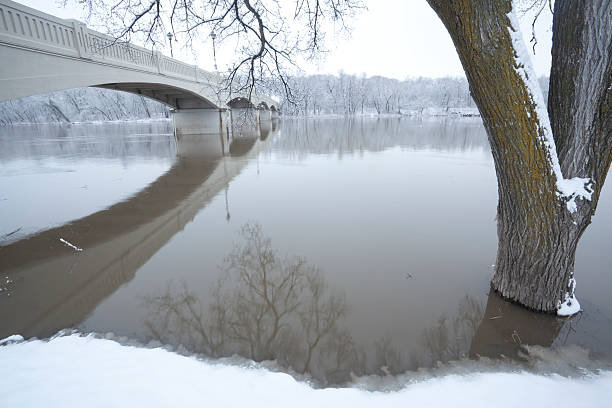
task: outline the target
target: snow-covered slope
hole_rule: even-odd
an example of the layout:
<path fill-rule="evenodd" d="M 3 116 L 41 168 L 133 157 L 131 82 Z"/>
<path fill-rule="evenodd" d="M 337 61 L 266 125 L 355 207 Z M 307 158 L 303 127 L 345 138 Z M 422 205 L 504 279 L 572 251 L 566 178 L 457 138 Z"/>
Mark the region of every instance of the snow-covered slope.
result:
<path fill-rule="evenodd" d="M 254 366 L 213 363 L 179 355 L 160 348 L 142 348 L 125 346 L 110 340 L 73 335 L 55 338 L 49 341 L 20 341 L 16 336 L 0 349 L 0 407 L 67 407 L 76 406 L 99 407 L 243 407 L 384 407 L 513 407 L 609 407 L 612 402 L 612 372 L 608 371 L 576 378 L 567 378 L 556 375 L 539 375 L 522 372 L 477 372 L 463 375 L 449 374 L 418 382 L 407 381 L 404 387 L 396 391 L 367 391 L 358 387 L 316 389 L 285 374 Z"/>

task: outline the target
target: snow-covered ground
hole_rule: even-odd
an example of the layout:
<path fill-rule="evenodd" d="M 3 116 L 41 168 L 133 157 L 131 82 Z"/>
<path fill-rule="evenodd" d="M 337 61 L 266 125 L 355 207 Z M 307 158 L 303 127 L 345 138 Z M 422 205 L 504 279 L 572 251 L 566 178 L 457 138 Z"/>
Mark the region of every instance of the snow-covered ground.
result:
<path fill-rule="evenodd" d="M 17 335 L 0 343 L 0 387 L 0 407 L 175 407 L 179 406 L 266 407 L 274 406 L 291 407 L 360 407 L 364 406 L 467 407 L 557 407 L 561 406 L 584 407 L 612 407 L 612 371 L 606 371 L 574 378 L 518 372 L 476 372 L 469 374 L 446 374 L 421 381 L 405 380 L 405 385 L 397 391 L 367 391 L 356 385 L 352 387 L 316 389 L 284 373 L 274 372 L 253 364 L 214 363 L 180 355 L 160 348 L 144 348 L 122 345 L 112 340 L 72 335 L 53 338 L 48 341 L 21 341 Z"/>

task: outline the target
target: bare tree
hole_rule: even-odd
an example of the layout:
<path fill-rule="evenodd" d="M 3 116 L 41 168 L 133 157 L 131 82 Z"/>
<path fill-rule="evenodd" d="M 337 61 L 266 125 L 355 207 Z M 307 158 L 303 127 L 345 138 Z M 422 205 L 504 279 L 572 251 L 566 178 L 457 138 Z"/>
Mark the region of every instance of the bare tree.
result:
<path fill-rule="evenodd" d="M 362 7 L 361 0 L 296 0 L 289 2 L 274 0 L 64 0 L 64 4 L 73 1 L 86 9 L 91 22 L 103 25 L 118 41 L 131 41 L 134 37 L 152 45 L 163 42 L 168 32 L 181 37 L 186 46 L 192 46 L 193 42 L 214 33 L 219 44 L 229 39 L 237 41 L 236 57 L 229 69 L 227 82 L 230 92 L 246 91 L 249 96 L 256 88 L 270 86 L 265 82 L 277 77 L 284 93 L 290 96 L 291 90 L 287 81 L 286 69 L 295 66 L 294 59 L 297 54 L 311 56 L 324 49 L 325 27 L 330 21 L 341 27 L 345 27 L 345 18 Z"/>

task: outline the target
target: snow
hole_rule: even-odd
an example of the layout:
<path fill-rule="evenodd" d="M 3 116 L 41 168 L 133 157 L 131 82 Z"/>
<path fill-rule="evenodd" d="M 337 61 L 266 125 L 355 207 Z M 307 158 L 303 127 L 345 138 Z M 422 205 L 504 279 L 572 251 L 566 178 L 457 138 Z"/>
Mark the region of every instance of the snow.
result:
<path fill-rule="evenodd" d="M 556 178 L 557 195 L 561 200 L 565 200 L 568 211 L 573 214 L 577 210 L 576 199 L 585 199 L 590 201 L 593 193 L 591 179 L 575 177 L 571 179 L 564 179 L 560 166 L 555 143 L 546 106 L 531 60 L 531 57 L 525 45 L 518 20 L 513 9 L 508 15 L 510 22 L 509 33 L 516 53 L 515 60 L 515 69 L 522 78 L 529 93 L 540 125 L 540 138 L 547 151 L 552 171 Z"/>
<path fill-rule="evenodd" d="M 24 340 L 24 338 L 20 335 L 12 335 L 0 340 L 0 346 L 8 344 L 14 342 L 20 342 Z"/>
<path fill-rule="evenodd" d="M 565 317 L 574 315 L 580 311 L 581 307 L 577 299 L 573 296 L 566 295 L 566 299 L 562 304 L 561 302 L 557 311 L 557 315 Z"/>
<path fill-rule="evenodd" d="M 593 191 L 592 184 L 588 178 L 580 178 L 576 177 L 571 179 L 558 179 L 556 184 L 561 196 L 568 198 L 566 205 L 571 214 L 577 210 L 575 199 L 578 198 L 586 199 L 590 201 L 592 196 Z"/>
<path fill-rule="evenodd" d="M 62 238 L 59 238 L 59 241 L 79 252 L 83 250 L 84 249 L 80 248 L 73 244 L 67 241 Z"/>
<path fill-rule="evenodd" d="M 10 344 L 0 347 L 0 406 L 13 407 L 68 407 L 73 406 L 104 407 L 169 407 L 182 406 L 267 407 L 272 406 L 295 407 L 315 407 L 348 406 L 355 408 L 380 406 L 469 407 L 566 406 L 570 395 L 572 407 L 608 407 L 612 399 L 612 370 L 568 379 L 558 375 L 541 375 L 522 372 L 487 372 L 443 375 L 418 382 L 407 380 L 401 389 L 394 391 L 367 391 L 355 385 L 349 387 L 317 389 L 284 373 L 270 371 L 253 364 L 248 366 L 198 360 L 193 357 L 182 356 L 159 348 L 154 349 L 125 346 L 111 340 L 73 335 L 56 337 L 48 341 L 35 340 Z"/>
<path fill-rule="evenodd" d="M 575 294 L 576 281 L 574 277 L 572 277 L 569 282 L 569 291 L 565 293 L 565 298 L 564 302 L 559 301 L 557 308 L 557 315 L 566 317 L 571 316 L 579 312 L 580 312 L 581 308 L 580 304 L 576 298 L 574 292 Z"/>

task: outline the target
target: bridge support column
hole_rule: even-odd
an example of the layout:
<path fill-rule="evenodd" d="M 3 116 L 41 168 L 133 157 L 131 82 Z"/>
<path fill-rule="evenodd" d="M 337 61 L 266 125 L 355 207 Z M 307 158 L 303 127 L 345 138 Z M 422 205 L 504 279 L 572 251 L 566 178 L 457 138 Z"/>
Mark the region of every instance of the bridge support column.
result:
<path fill-rule="evenodd" d="M 259 110 L 259 115 L 260 117 L 259 122 L 259 126 L 260 140 L 266 140 L 268 136 L 272 130 L 273 122 L 270 111 L 271 110 L 267 110 Z"/>
<path fill-rule="evenodd" d="M 180 154 L 185 154 L 190 155 L 189 150 L 202 153 L 202 149 L 211 149 L 211 151 L 218 152 L 225 154 L 229 152 L 229 142 L 227 112 L 222 109 L 177 109 L 173 113 L 174 132 Z"/>
<path fill-rule="evenodd" d="M 272 119 L 272 111 L 269 109 L 265 109 L 259 108 L 261 109 L 258 109 L 260 121 L 266 120 L 268 121 Z"/>
<path fill-rule="evenodd" d="M 227 133 L 227 122 L 225 110 L 215 109 L 176 109 L 173 114 L 174 130 L 176 134 L 223 134 Z"/>
<path fill-rule="evenodd" d="M 257 135 L 259 130 L 259 125 L 260 119 L 258 110 L 253 108 L 232 108 L 231 113 L 231 119 L 232 139 L 234 138 L 243 136 L 248 137 L 252 137 Z"/>

